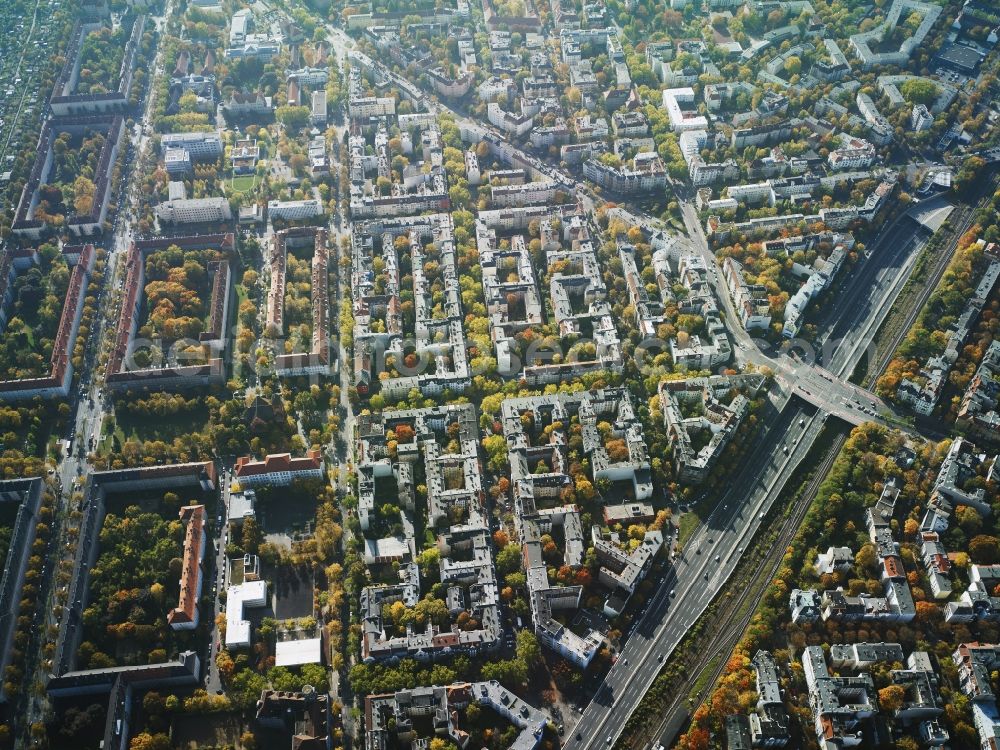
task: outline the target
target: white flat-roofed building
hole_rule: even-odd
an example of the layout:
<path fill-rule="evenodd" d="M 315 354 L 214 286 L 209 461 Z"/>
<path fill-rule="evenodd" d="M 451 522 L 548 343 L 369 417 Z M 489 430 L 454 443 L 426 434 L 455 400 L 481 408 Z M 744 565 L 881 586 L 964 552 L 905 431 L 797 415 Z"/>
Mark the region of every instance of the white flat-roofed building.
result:
<path fill-rule="evenodd" d="M 516 88 L 514 82 L 510 79 L 502 79 L 495 77 L 490 77 L 481 84 L 478 89 L 478 95 L 481 102 L 494 102 L 502 96 L 506 96 L 509 101 L 516 93 Z"/>
<path fill-rule="evenodd" d="M 328 82 L 329 73 L 327 68 L 304 67 L 304 68 L 289 72 L 287 76 L 288 80 L 294 79 L 301 84 L 309 86 L 319 86 L 324 85 Z"/>
<path fill-rule="evenodd" d="M 248 175 L 254 173 L 259 157 L 260 150 L 255 139 L 247 138 L 236 142 L 231 150 L 230 161 L 234 175 Z"/>
<path fill-rule="evenodd" d="M 913 130 L 919 132 L 931 128 L 934 120 L 933 116 L 928 109 L 926 105 L 922 104 L 915 104 L 911 113 L 911 126 Z"/>
<path fill-rule="evenodd" d="M 693 89 L 689 87 L 665 89 L 662 94 L 663 105 L 666 110 L 674 131 L 679 133 L 690 130 L 705 130 L 708 126 L 707 118 L 697 113 L 682 109 L 682 104 L 694 104 L 695 96 Z"/>
<path fill-rule="evenodd" d="M 275 666 L 296 666 L 306 664 L 317 664 L 322 663 L 322 638 L 315 638 L 276 642 L 275 651 Z"/>
<path fill-rule="evenodd" d="M 171 224 L 201 223 L 229 221 L 232 217 L 229 203 L 224 197 L 172 200 L 156 205 L 156 215 L 160 221 Z"/>
<path fill-rule="evenodd" d="M 246 40 L 244 44 L 227 48 L 224 55 L 229 59 L 252 58 L 259 58 L 266 61 L 280 54 L 281 48 L 280 41 L 261 34 L 251 34 Z"/>
<path fill-rule="evenodd" d="M 251 623 L 245 617 L 245 609 L 265 606 L 267 602 L 267 586 L 265 581 L 258 580 L 227 587 L 226 612 L 227 620 L 225 642 L 227 648 L 249 647 L 251 643 Z"/>
<path fill-rule="evenodd" d="M 406 540 L 402 537 L 386 537 L 377 539 L 365 539 L 365 545 L 364 560 L 366 565 L 385 564 L 396 562 L 405 562 L 411 558 L 411 550 Z"/>
<path fill-rule="evenodd" d="M 757 204 L 765 204 L 773 206 L 775 202 L 775 196 L 774 191 L 768 182 L 762 182 L 760 183 L 747 183 L 740 185 L 732 185 L 726 188 L 728 197 L 734 199 L 740 203 Z"/>
<path fill-rule="evenodd" d="M 254 490 L 250 489 L 246 489 L 239 492 L 230 493 L 227 516 L 227 520 L 232 523 L 242 523 L 246 518 L 255 516 L 255 511 L 256 495 Z"/>
<path fill-rule="evenodd" d="M 497 102 L 490 102 L 487 107 L 487 120 L 498 128 L 512 137 L 521 137 L 530 131 L 533 125 L 534 117 L 530 115 L 519 115 L 503 110 Z"/>
<path fill-rule="evenodd" d="M 360 120 L 366 120 L 372 117 L 377 117 L 390 116 L 395 114 L 395 99 L 391 97 L 359 97 L 357 98 L 351 98 L 349 102 L 349 111 L 351 119 Z"/>
<path fill-rule="evenodd" d="M 553 201 L 560 184 L 552 180 L 546 180 L 537 182 L 531 182 L 519 185 L 498 185 L 492 188 L 492 202 L 494 206 L 505 207 L 531 205 Z"/>
<path fill-rule="evenodd" d="M 235 45 L 242 44 L 245 40 L 253 25 L 252 11 L 248 8 L 242 8 L 233 14 L 231 19 L 230 38 L 230 44 Z"/>
<path fill-rule="evenodd" d="M 282 219 L 294 221 L 323 215 L 323 208 L 321 202 L 315 199 L 292 201 L 270 201 L 268 205 L 269 214 L 271 219 Z"/>
<path fill-rule="evenodd" d="M 177 181 L 173 180 L 168 183 L 168 201 L 175 201 L 187 199 L 187 193 L 185 183 L 182 181 Z"/>
<path fill-rule="evenodd" d="M 868 125 L 869 135 L 879 145 L 886 145 L 892 142 L 894 135 L 894 130 L 891 125 L 880 112 L 871 97 L 862 92 L 856 96 L 856 103 L 861 114 Z"/>
<path fill-rule="evenodd" d="M 478 157 L 475 151 L 471 149 L 465 152 L 465 163 L 467 179 L 470 185 L 479 185 L 482 181 L 482 174 Z"/>
<path fill-rule="evenodd" d="M 200 131 L 198 132 L 176 133 L 164 134 L 160 136 L 160 142 L 161 152 L 165 154 L 169 149 L 182 149 L 186 151 L 192 161 L 214 160 L 224 153 L 222 139 L 217 131 Z"/>
<path fill-rule="evenodd" d="M 649 125 L 648 120 L 641 111 L 620 111 L 614 113 L 612 117 L 612 129 L 616 137 L 645 136 L 649 131 Z"/>
<path fill-rule="evenodd" d="M 320 90 L 312 92 L 311 99 L 311 113 L 310 120 L 313 125 L 325 125 L 327 121 L 327 99 L 325 90 Z"/>
<path fill-rule="evenodd" d="M 185 174 L 191 171 L 192 165 L 191 157 L 187 150 L 180 148 L 169 148 L 164 155 L 164 163 L 166 171 L 171 175 Z"/>
<path fill-rule="evenodd" d="M 858 169 L 865 169 L 873 163 L 877 155 L 875 147 L 871 142 L 861 138 L 843 137 L 839 147 L 829 152 L 827 160 L 830 168 L 835 170 Z"/>

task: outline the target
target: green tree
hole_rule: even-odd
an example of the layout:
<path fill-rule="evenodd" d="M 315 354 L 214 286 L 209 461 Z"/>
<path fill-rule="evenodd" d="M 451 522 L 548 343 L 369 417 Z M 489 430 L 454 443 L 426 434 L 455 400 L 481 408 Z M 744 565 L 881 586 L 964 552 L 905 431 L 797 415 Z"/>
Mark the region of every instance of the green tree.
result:
<path fill-rule="evenodd" d="M 862 546 L 856 554 L 855 558 L 855 562 L 859 569 L 864 570 L 874 570 L 877 564 L 877 558 L 874 546 L 869 543 Z"/>
<path fill-rule="evenodd" d="M 985 535 L 977 535 L 970 541 L 968 551 L 972 561 L 978 564 L 986 564 L 990 565 L 1000 562 L 1000 540 L 993 536 Z"/>
<path fill-rule="evenodd" d="M 521 564 L 521 547 L 515 544 L 509 544 L 496 554 L 496 567 L 499 574 L 503 576 L 514 572 L 520 570 Z"/>
<path fill-rule="evenodd" d="M 516 639 L 516 650 L 517 658 L 522 661 L 528 666 L 529 670 L 542 662 L 542 655 L 540 646 L 537 637 L 534 632 L 525 629 L 517 632 Z"/>
<path fill-rule="evenodd" d="M 290 129 L 298 129 L 306 126 L 309 122 L 310 112 L 309 108 L 304 106 L 284 106 L 276 108 L 276 119 Z"/>
<path fill-rule="evenodd" d="M 900 92 L 909 103 L 914 104 L 920 104 L 931 105 L 937 98 L 937 87 L 931 80 L 923 78 L 913 78 L 905 81 L 899 86 Z"/>
<path fill-rule="evenodd" d="M 258 553 L 263 540 L 263 536 L 256 519 L 252 517 L 247 517 L 243 522 L 242 533 L 241 537 L 242 541 L 242 546 L 245 553 L 254 554 Z"/>

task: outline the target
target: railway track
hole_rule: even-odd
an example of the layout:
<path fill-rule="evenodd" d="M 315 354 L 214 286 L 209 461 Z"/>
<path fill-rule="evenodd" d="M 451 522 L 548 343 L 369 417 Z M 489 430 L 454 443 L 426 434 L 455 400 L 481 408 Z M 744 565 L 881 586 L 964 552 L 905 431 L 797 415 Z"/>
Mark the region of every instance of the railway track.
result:
<path fill-rule="evenodd" d="M 847 437 L 841 434 L 828 448 L 822 463 L 814 470 L 800 500 L 783 522 L 776 538 L 746 588 L 747 598 L 752 601 L 759 599 L 779 568 L 786 550 L 812 504 L 820 485 L 832 466 Z M 746 613 L 737 615 L 739 608 L 733 608 L 728 615 L 729 621 L 713 636 L 711 645 L 699 651 L 699 666 L 710 664 L 721 656 L 705 684 L 708 693 L 721 676 L 728 661 L 728 657 L 755 614 L 757 606 L 751 606 Z M 670 726 L 676 723 L 678 712 L 687 713 L 686 702 L 702 676 L 703 668 L 693 670 L 687 680 L 678 688 L 674 699 L 652 731 L 645 731 L 632 739 L 632 747 L 643 747 L 656 746 Z"/>
<path fill-rule="evenodd" d="M 866 374 L 861 383 L 864 387 L 871 387 L 886 369 L 902 341 L 914 324 L 922 310 L 938 285 L 953 257 L 959 240 L 971 227 L 979 210 L 986 206 L 994 192 L 990 188 L 975 207 L 965 206 L 960 209 L 960 223 L 953 232 L 952 238 L 948 243 L 948 251 L 938 253 L 933 262 L 928 279 L 917 296 L 915 304 L 908 304 L 908 311 L 900 325 L 895 326 L 891 334 L 889 344 L 878 354 L 873 366 L 869 366 Z M 991 185 L 996 186 L 996 179 Z"/>

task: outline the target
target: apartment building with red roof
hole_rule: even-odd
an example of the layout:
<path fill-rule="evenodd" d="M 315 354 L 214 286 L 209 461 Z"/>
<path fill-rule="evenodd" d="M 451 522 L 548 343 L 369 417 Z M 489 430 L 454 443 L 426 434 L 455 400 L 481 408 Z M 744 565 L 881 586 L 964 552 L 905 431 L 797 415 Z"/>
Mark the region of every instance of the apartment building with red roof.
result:
<path fill-rule="evenodd" d="M 236 480 L 243 486 L 285 486 L 295 480 L 309 478 L 322 478 L 325 469 L 320 450 L 309 450 L 306 456 L 294 458 L 288 453 L 267 455 L 263 460 L 255 460 L 248 456 L 238 458 L 235 467 Z"/>
<path fill-rule="evenodd" d="M 189 630 L 197 627 L 199 620 L 198 600 L 201 594 L 203 575 L 202 563 L 204 558 L 206 542 L 205 521 L 205 508 L 203 504 L 183 507 L 178 514 L 186 526 L 178 606 L 168 613 L 167 620 L 173 630 Z"/>

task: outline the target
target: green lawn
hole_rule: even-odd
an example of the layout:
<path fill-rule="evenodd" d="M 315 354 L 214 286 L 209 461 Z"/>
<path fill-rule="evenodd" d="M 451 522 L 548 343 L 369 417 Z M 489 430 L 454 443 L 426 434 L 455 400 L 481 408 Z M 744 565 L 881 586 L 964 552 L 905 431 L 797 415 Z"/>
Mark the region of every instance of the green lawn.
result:
<path fill-rule="evenodd" d="M 689 700 L 696 700 L 702 691 L 707 687 L 710 680 L 721 659 L 721 655 L 716 655 L 708 662 L 699 674 L 692 686 L 689 696 Z"/>
<path fill-rule="evenodd" d="M 235 193 L 245 193 L 249 191 L 255 186 L 256 180 L 256 175 L 240 175 L 232 178 L 230 182 L 230 190 Z"/>
<path fill-rule="evenodd" d="M 682 548 L 694 533 L 700 524 L 700 519 L 697 514 L 688 512 L 681 515 L 678 524 L 679 529 L 678 536 L 678 546 Z"/>

